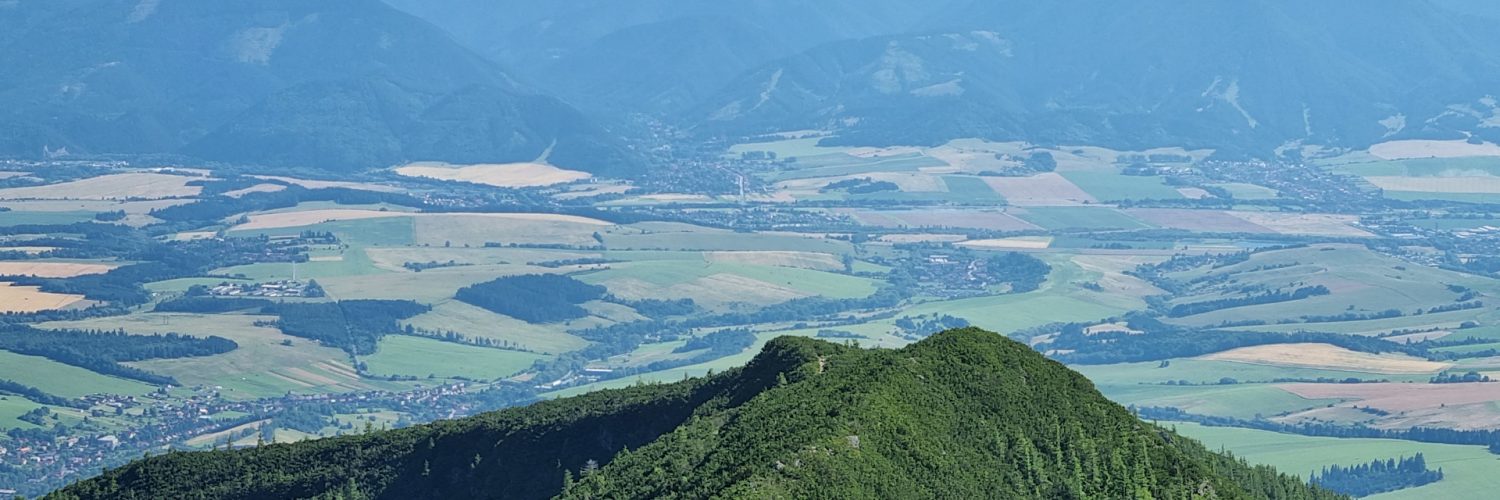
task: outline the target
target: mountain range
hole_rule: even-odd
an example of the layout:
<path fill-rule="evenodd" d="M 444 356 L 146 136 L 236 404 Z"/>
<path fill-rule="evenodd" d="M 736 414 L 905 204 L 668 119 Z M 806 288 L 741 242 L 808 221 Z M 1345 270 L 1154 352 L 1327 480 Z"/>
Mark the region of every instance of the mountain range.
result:
<path fill-rule="evenodd" d="M 329 171 L 361 170 L 416 160 L 463 162 L 531 161 L 551 150 L 550 160 L 577 169 L 628 175 L 636 165 L 614 137 L 568 104 L 519 85 L 495 64 L 471 52 L 432 25 L 373 0 L 231 0 L 215 2 L 185 2 L 166 0 L 16 0 L 0 3 L 0 76 L 0 155 L 35 156 L 45 150 L 65 149 L 75 154 L 174 154 L 223 163 L 295 167 Z"/>
<path fill-rule="evenodd" d="M 801 2 L 749 1 L 708 4 L 678 0 L 620 3 L 584 0 L 483 2 L 391 0 L 398 5 L 450 29 L 477 51 L 528 69 L 517 77 L 539 82 L 585 109 L 653 113 L 705 137 L 734 137 L 808 128 L 833 131 L 829 143 L 856 145 L 929 145 L 966 137 L 1058 144 L 1093 144 L 1132 149 L 1166 146 L 1208 147 L 1263 156 L 1291 143 L 1360 147 L 1392 138 L 1500 138 L 1500 119 L 1492 85 L 1500 79 L 1500 56 L 1492 50 L 1500 36 L 1483 16 L 1495 9 L 1473 0 L 1335 0 L 1311 3 L 1286 0 L 1119 2 L 1091 0 L 1039 0 L 914 2 L 909 0 Z"/>
<path fill-rule="evenodd" d="M 145 459 L 60 490 L 54 498 L 209 498 L 232 499 L 311 498 L 932 498 L 1341 498 L 1265 467 L 1252 467 L 1140 419 L 1103 397 L 1087 379 L 1021 344 L 975 328 L 944 332 L 900 350 L 870 350 L 790 336 L 772 341 L 747 366 L 704 378 L 599 392 L 451 421 L 294 444 L 272 444 L 232 451 L 173 453 Z"/>
<path fill-rule="evenodd" d="M 547 160 L 569 168 L 616 176 L 639 176 L 644 166 L 629 145 L 640 137 L 642 117 L 688 131 L 698 140 L 737 139 L 778 131 L 813 129 L 829 131 L 828 143 L 852 145 L 930 145 L 964 137 L 1138 149 L 1163 146 L 1204 147 L 1241 155 L 1268 156 L 1287 145 L 1312 144 L 1357 148 L 1394 138 L 1500 138 L 1500 106 L 1493 83 L 1500 80 L 1500 30 L 1489 29 L 1499 11 L 1477 0 L 1290 0 L 1110 2 L 1095 0 L 871 0 L 608 1 L 604 0 L 376 0 L 183 2 L 170 0 L 8 0 L 0 9 L 0 155 L 32 157 L 60 149 L 86 155 L 177 155 L 220 163 L 356 171 L 423 159 L 461 163 Z"/>

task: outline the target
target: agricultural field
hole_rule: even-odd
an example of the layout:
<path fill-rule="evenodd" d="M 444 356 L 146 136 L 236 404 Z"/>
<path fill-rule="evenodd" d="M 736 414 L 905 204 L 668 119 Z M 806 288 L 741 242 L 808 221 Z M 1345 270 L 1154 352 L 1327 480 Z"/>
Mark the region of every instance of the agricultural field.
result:
<path fill-rule="evenodd" d="M 1212 354 L 1200 358 L 1205 360 L 1234 362 L 1282 367 L 1310 368 L 1365 372 L 1383 374 L 1433 374 L 1452 367 L 1452 363 L 1441 363 L 1399 354 L 1373 354 L 1357 352 L 1327 344 L 1276 344 L 1272 345 L 1239 348 Z"/>
<path fill-rule="evenodd" d="M 8 283 L 0 283 L 0 312 L 13 313 L 22 313 L 64 309 L 84 301 L 85 297 L 81 295 L 42 292 L 38 286 L 25 286 Z"/>
<path fill-rule="evenodd" d="M 438 163 L 415 163 L 394 169 L 397 174 L 405 176 L 464 182 L 507 188 L 534 187 L 562 184 L 588 179 L 593 176 L 585 172 L 567 170 L 543 163 L 490 164 L 474 165 L 453 165 Z"/>
<path fill-rule="evenodd" d="M 398 375 L 403 376 L 449 378 L 460 377 L 468 379 L 491 380 L 509 377 L 531 367 L 536 361 L 546 358 L 542 355 L 484 347 L 471 346 L 423 338 L 393 335 L 382 340 L 376 354 L 362 358 L 371 374 L 378 376 Z"/>
<path fill-rule="evenodd" d="M 835 212 L 853 217 L 864 224 L 890 228 L 921 228 L 926 227 L 939 228 L 943 227 L 980 229 L 998 231 L 1040 230 L 1040 227 L 1000 210 L 962 210 L 940 209 L 901 210 L 838 209 Z"/>
<path fill-rule="evenodd" d="M 1416 314 L 1432 308 L 1452 305 L 1460 295 L 1448 286 L 1472 287 L 1480 292 L 1497 290 L 1496 283 L 1481 278 L 1422 266 L 1416 266 L 1351 245 L 1322 245 L 1313 247 L 1255 253 L 1247 262 L 1214 268 L 1202 268 L 1171 274 L 1172 278 L 1184 282 L 1195 280 L 1205 284 L 1197 286 L 1190 293 L 1172 299 L 1167 305 L 1173 306 L 1235 296 L 1245 288 L 1270 290 L 1317 286 L 1327 287 L 1328 294 L 1289 301 L 1233 307 L 1168 319 L 1184 325 L 1205 326 L 1253 320 L 1260 321 L 1274 329 L 1285 329 L 1287 323 L 1307 323 L 1305 316 L 1320 317 L 1313 325 L 1302 325 L 1302 329 L 1355 332 L 1374 331 L 1364 317 L 1342 317 L 1346 314 L 1367 315 L 1393 310 L 1413 319 L 1410 327 L 1451 324 L 1456 321 L 1471 320 L 1487 313 L 1493 306 L 1463 310 L 1456 314 Z M 1347 328 L 1338 325 L 1344 322 L 1356 323 Z M 1387 318 L 1407 322 L 1403 318 Z"/>
<path fill-rule="evenodd" d="M 1023 207 L 1072 206 L 1088 204 L 1096 204 L 1101 201 L 1065 177 L 1056 173 L 1046 173 L 1027 177 L 984 177 L 985 182 L 997 193 L 1011 205 Z"/>
<path fill-rule="evenodd" d="M 49 278 L 66 278 L 86 275 L 103 274 L 117 267 L 119 265 L 93 262 L 78 262 L 29 260 L 27 261 L 0 261 L 0 275 L 9 276 L 27 276 Z"/>
<path fill-rule="evenodd" d="M 192 181 L 202 178 L 192 176 L 142 172 L 105 175 L 79 180 L 40 186 L 0 189 L 0 199 L 13 200 L 48 199 L 120 200 L 131 199 L 153 199 L 191 197 L 200 193 L 201 187 L 188 185 Z"/>
<path fill-rule="evenodd" d="M 1432 484 L 1366 497 L 1371 499 L 1388 500 L 1447 498 L 1484 498 L 1500 487 L 1500 475 L 1494 474 L 1496 457 L 1483 447 L 1424 443 L 1386 439 L 1311 437 L 1257 430 L 1203 426 L 1189 423 L 1162 422 L 1161 424 L 1186 436 L 1199 440 L 1212 449 L 1225 449 L 1253 463 L 1272 465 L 1286 473 L 1304 477 L 1330 464 L 1353 465 L 1422 453 L 1430 468 L 1443 468 L 1444 479 Z"/>
<path fill-rule="evenodd" d="M 205 357 L 157 360 L 131 363 L 132 366 L 172 376 L 188 385 L 214 387 L 229 399 L 250 399 L 282 395 L 289 392 L 303 394 L 398 388 L 402 385 L 360 377 L 351 366 L 347 354 L 337 349 L 318 345 L 314 341 L 286 336 L 273 327 L 255 325 L 256 321 L 271 319 L 263 316 L 226 314 L 139 313 L 126 316 L 39 324 L 41 328 L 117 330 L 138 334 L 175 333 L 202 336 L 216 335 L 235 341 L 240 347 L 228 353 Z"/>
<path fill-rule="evenodd" d="M 28 356 L 0 350 L 0 366 L 9 367 L 24 367 L 24 369 L 7 369 L 4 378 L 25 385 L 37 388 L 48 393 L 66 397 L 75 398 L 93 394 L 116 394 L 138 396 L 152 392 L 156 387 L 137 381 L 102 375 L 89 370 L 34 356 Z M 17 396 L 11 399 L 22 399 Z"/>
<path fill-rule="evenodd" d="M 1049 230 L 1116 230 L 1149 228 L 1151 225 L 1116 209 L 1104 207 L 1083 207 L 1032 207 L 1014 210 L 1012 213 L 1026 221 Z"/>
<path fill-rule="evenodd" d="M 647 260 L 613 264 L 607 269 L 582 273 L 578 278 L 591 283 L 604 285 L 615 295 L 632 300 L 655 298 L 675 299 L 689 298 L 710 309 L 728 309 L 739 303 L 761 305 L 768 305 L 802 297 L 819 296 L 838 298 L 855 298 L 868 296 L 877 289 L 873 280 L 802 268 L 704 260 L 701 256 L 696 260 Z"/>
<path fill-rule="evenodd" d="M 1115 173 L 1103 172 L 1074 171 L 1060 173 L 1064 178 L 1089 194 L 1095 199 L 1108 201 L 1154 199 L 1180 199 L 1186 197 L 1177 188 L 1167 185 L 1163 178 L 1151 176 L 1129 176 Z"/>
<path fill-rule="evenodd" d="M 1445 155 L 1434 157 L 1420 157 L 1335 165 L 1332 169 L 1336 172 L 1358 176 L 1384 191 L 1386 196 L 1397 199 L 1451 199 L 1461 201 L 1492 202 L 1500 199 L 1500 156 L 1459 156 Z M 1487 151 L 1495 145 L 1489 144 L 1477 147 Z"/>

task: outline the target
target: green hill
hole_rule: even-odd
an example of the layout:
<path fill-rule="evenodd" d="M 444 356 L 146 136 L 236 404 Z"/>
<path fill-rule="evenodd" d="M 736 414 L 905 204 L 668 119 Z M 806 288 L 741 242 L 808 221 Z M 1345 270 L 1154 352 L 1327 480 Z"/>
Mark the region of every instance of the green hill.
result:
<path fill-rule="evenodd" d="M 746 367 L 701 379 L 601 392 L 462 419 L 378 433 L 225 452 L 173 453 L 143 460 L 56 492 L 54 498 L 587 498 L 1322 498 L 1341 498 L 1264 467 L 1250 467 L 1141 420 L 1101 396 L 1086 379 L 1024 346 L 980 329 L 948 331 L 901 350 L 866 350 L 800 338 L 775 339 Z"/>

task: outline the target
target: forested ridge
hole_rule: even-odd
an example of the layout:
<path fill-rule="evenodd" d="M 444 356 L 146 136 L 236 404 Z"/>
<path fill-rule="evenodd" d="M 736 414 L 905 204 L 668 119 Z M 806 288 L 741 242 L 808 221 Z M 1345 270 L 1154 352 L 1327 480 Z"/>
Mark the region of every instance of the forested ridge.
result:
<path fill-rule="evenodd" d="M 864 350 L 806 338 L 776 338 L 747 366 L 705 378 L 613 390 L 399 430 L 231 451 L 172 453 L 145 459 L 55 492 L 51 498 L 627 498 L 858 498 L 1344 498 L 1265 467 L 1252 467 L 1138 419 L 1097 392 L 1089 381 L 1024 345 L 972 327 L 945 332 L 900 350 Z"/>

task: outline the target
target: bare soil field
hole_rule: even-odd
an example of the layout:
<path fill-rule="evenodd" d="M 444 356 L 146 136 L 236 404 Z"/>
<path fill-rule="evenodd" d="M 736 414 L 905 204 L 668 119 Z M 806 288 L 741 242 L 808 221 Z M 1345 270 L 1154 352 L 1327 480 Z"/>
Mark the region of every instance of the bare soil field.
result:
<path fill-rule="evenodd" d="M 1276 233 L 1276 231 L 1223 211 L 1209 210 L 1175 209 L 1141 208 L 1142 209 L 1123 209 L 1126 213 L 1151 224 L 1166 228 L 1206 232 Z"/>
<path fill-rule="evenodd" d="M 84 296 L 78 295 L 58 294 L 40 291 L 37 286 L 18 286 L 11 283 L 0 283 L 0 312 L 11 313 L 28 313 L 49 310 L 61 309 L 84 300 Z"/>
<path fill-rule="evenodd" d="M 1490 176 L 1419 177 L 1393 176 L 1371 176 L 1364 178 L 1376 186 L 1389 191 L 1398 191 L 1440 193 L 1465 193 L 1500 194 L 1500 177 Z"/>
<path fill-rule="evenodd" d="M 25 261 L 0 261 L 0 275 L 13 276 L 30 276 L 46 278 L 64 278 L 96 274 L 103 274 L 118 266 L 107 264 L 87 263 Z"/>
<path fill-rule="evenodd" d="M 404 176 L 473 183 L 507 188 L 548 186 L 573 182 L 588 179 L 593 176 L 585 172 L 567 170 L 550 165 L 539 163 L 456 165 L 423 162 L 410 164 L 396 169 L 396 173 Z"/>
<path fill-rule="evenodd" d="M 1369 148 L 1370 154 L 1386 160 L 1397 160 L 1427 158 L 1449 158 L 1483 156 L 1500 156 L 1500 146 L 1492 143 L 1473 144 L 1460 140 L 1441 141 L 1433 140 L 1405 140 L 1393 141 L 1374 145 Z"/>
<path fill-rule="evenodd" d="M 842 270 L 844 266 L 839 258 L 832 254 L 816 252 L 781 251 L 713 251 L 704 253 L 706 259 L 711 262 L 721 262 L 798 268 L 828 271 Z"/>
<path fill-rule="evenodd" d="M 187 186 L 187 182 L 203 178 L 153 173 L 124 173 L 109 175 L 49 185 L 4 189 L 0 189 L 0 199 L 60 199 L 115 200 L 130 198 L 144 198 L 153 199 L 196 196 L 201 192 L 201 186 Z"/>
<path fill-rule="evenodd" d="M 1240 348 L 1199 357 L 1206 360 L 1230 361 L 1264 365 L 1300 367 L 1396 374 L 1418 374 L 1435 373 L 1451 367 L 1452 363 L 1440 363 L 1403 355 L 1386 354 L 1380 355 L 1358 352 L 1327 344 L 1277 344 Z"/>
<path fill-rule="evenodd" d="M 1013 206 L 1071 206 L 1099 202 L 1095 198 L 1062 176 L 1056 173 L 1046 173 L 1028 177 L 983 177 L 984 181 L 996 192 Z"/>
<path fill-rule="evenodd" d="M 1341 236 L 1364 237 L 1372 237 L 1372 234 L 1352 225 L 1359 220 L 1355 215 L 1277 213 L 1265 212 L 1227 212 L 1234 216 L 1256 225 L 1284 234 Z"/>

